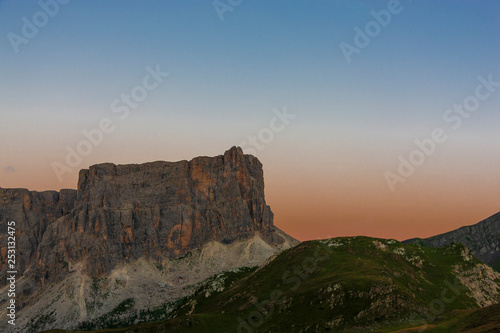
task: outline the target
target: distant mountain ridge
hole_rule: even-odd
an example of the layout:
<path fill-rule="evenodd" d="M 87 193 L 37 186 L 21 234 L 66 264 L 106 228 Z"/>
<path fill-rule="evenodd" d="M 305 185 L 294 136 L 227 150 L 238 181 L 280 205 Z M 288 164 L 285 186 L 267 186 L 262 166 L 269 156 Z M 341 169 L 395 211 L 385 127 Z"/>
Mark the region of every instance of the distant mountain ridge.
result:
<path fill-rule="evenodd" d="M 415 243 L 435 247 L 443 247 L 452 243 L 460 243 L 466 246 L 472 253 L 475 256 L 482 261 L 490 265 L 498 271 L 500 271 L 500 212 L 476 224 L 469 226 L 465 226 L 455 230 L 438 235 L 423 239 L 415 238 L 404 241 L 403 243 Z"/>

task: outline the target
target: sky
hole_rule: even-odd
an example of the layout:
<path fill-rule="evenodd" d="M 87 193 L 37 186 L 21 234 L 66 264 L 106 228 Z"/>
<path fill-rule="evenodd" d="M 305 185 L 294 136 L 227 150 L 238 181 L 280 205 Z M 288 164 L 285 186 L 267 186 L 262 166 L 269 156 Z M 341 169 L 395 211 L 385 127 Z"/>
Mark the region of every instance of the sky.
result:
<path fill-rule="evenodd" d="M 79 170 L 104 161 L 119 164 L 185 160 L 200 156 L 217 156 L 233 146 L 241 146 L 246 153 L 257 155 L 265 167 L 266 199 L 275 214 L 275 225 L 300 240 L 359 235 L 399 239 L 430 236 L 475 223 L 500 211 L 500 132 L 498 126 L 500 119 L 500 1 L 445 0 L 321 1 L 218 0 L 214 1 L 49 0 L 33 1 L 0 0 L 0 187 L 40 190 L 76 188 Z"/>

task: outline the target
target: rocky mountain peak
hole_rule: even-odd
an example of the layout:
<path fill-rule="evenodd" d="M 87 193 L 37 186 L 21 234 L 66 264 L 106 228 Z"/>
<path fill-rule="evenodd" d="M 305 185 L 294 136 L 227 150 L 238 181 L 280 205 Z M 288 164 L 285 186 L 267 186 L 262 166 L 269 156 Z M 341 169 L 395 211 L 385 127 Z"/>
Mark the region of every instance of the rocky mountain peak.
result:
<path fill-rule="evenodd" d="M 273 223 L 273 213 L 265 201 L 263 172 L 262 165 L 257 158 L 244 154 L 241 148 L 233 147 L 222 155 L 214 157 L 197 157 L 190 161 L 169 162 L 159 161 L 141 164 L 116 165 L 111 163 L 98 164 L 80 171 L 77 190 L 69 190 L 42 192 L 0 189 L 0 228 L 6 228 L 7 221 L 15 220 L 19 226 L 18 244 L 22 265 L 20 272 L 26 272 L 34 283 L 61 280 L 76 263 L 83 263 L 85 273 L 91 276 L 99 276 L 107 274 L 118 264 L 142 258 L 152 261 L 160 261 L 166 258 L 179 258 L 211 241 L 230 244 L 236 241 L 251 239 L 257 234 L 272 246 L 281 244 L 286 241 L 277 233 Z M 7 262 L 2 250 L 0 258 L 0 271 L 5 272 Z M 25 291 L 29 294 L 32 288 L 28 287 Z"/>

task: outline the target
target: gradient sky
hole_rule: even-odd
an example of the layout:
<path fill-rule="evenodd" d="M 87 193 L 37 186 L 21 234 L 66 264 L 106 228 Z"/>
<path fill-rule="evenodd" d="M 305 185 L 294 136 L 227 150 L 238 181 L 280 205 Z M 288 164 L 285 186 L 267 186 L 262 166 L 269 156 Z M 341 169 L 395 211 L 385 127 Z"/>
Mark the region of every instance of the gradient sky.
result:
<path fill-rule="evenodd" d="M 0 0 L 0 186 L 41 190 L 75 188 L 79 169 L 102 162 L 139 163 L 157 160 L 172 161 L 217 155 L 268 129 L 277 109 L 297 116 L 255 154 L 264 164 L 267 200 L 275 214 L 275 225 L 301 240 L 351 235 L 364 235 L 400 239 L 428 236 L 478 222 L 500 210 L 500 130 L 500 86 L 455 131 L 443 119 L 446 110 L 474 95 L 479 76 L 500 82 L 500 1 L 470 1 L 400 0 L 399 13 L 347 62 L 339 45 L 344 42 L 354 45 L 355 27 L 365 30 L 365 25 L 374 19 L 370 11 L 386 10 L 392 1 L 283 1 L 245 0 L 224 13 L 221 20 L 211 1 L 187 1 L 74 0 L 60 6 L 57 13 L 45 21 L 38 1 Z M 398 183 L 393 193 L 384 178 L 385 171 L 397 172 L 400 155 L 407 157 L 416 149 L 415 139 L 424 140 L 439 126 L 449 136 L 404 183 Z M 85 138 L 81 132 L 97 128 L 102 118 L 110 118 L 115 128 L 59 182 L 51 163 L 65 163 L 66 146 L 74 148 Z M 144 81 L 148 66 L 170 73 L 123 121 L 113 110 L 112 103 Z M 33 23 L 34 18 L 40 20 L 38 32 L 14 48 L 11 42 L 13 33 L 23 38 L 23 20 Z M 243 145 L 246 152 L 252 152 L 250 145 Z"/>

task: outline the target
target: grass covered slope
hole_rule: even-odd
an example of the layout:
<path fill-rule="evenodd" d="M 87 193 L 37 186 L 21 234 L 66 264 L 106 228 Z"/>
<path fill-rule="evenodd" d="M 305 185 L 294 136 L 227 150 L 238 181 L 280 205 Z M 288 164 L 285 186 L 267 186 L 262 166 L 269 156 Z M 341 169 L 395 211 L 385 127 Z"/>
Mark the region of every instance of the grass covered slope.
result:
<path fill-rule="evenodd" d="M 120 332 L 320 332 L 377 330 L 381 332 L 392 332 L 411 327 L 431 326 L 458 310 L 475 309 L 500 302 L 500 275 L 470 255 L 463 245 L 451 245 L 442 249 L 424 247 L 414 244 L 403 244 L 396 241 L 361 237 L 353 237 L 318 241 L 309 241 L 283 252 L 263 267 L 253 272 L 249 272 L 223 288 L 214 288 L 210 283 L 199 289 L 196 294 L 184 300 L 174 312 L 176 318 L 168 321 L 144 324 L 118 330 Z"/>

